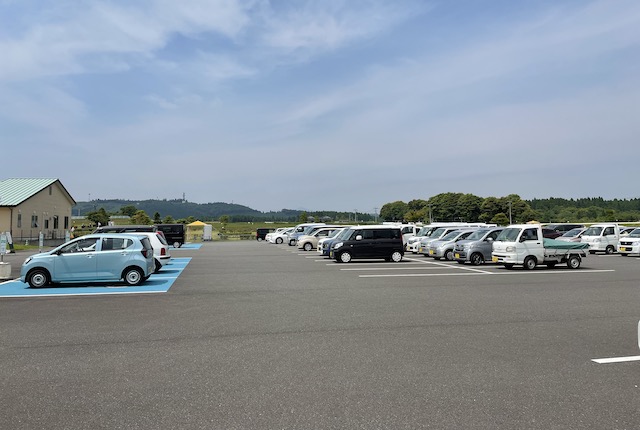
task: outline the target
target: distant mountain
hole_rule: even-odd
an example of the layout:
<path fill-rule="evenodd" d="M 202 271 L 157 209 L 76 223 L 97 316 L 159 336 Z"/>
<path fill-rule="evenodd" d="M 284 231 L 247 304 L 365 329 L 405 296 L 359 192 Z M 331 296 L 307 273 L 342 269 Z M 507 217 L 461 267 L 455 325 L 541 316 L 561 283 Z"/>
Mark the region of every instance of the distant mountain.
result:
<path fill-rule="evenodd" d="M 78 202 L 73 210 L 73 215 L 84 215 L 102 208 L 110 214 L 120 213 L 121 208 L 125 206 L 134 206 L 139 210 L 143 210 L 148 216 L 153 217 L 156 212 L 163 218 L 167 216 L 171 216 L 175 219 L 181 219 L 191 216 L 201 220 L 217 220 L 221 215 L 263 218 L 271 216 L 271 213 L 267 214 L 242 205 L 225 203 L 220 202 L 201 204 L 180 200 L 121 200 L 115 200 L 94 200 L 86 202 Z"/>

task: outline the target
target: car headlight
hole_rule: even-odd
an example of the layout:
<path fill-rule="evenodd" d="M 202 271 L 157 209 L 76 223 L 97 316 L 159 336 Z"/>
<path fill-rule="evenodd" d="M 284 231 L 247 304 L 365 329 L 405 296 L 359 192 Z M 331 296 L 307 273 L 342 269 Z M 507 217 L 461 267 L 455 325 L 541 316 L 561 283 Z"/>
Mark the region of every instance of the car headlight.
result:
<path fill-rule="evenodd" d="M 343 246 L 343 242 L 338 242 L 340 243 L 336 243 L 333 248 L 336 249 L 337 249 Z"/>
<path fill-rule="evenodd" d="M 516 252 L 516 247 L 514 246 L 507 246 L 505 249 L 506 252 Z"/>

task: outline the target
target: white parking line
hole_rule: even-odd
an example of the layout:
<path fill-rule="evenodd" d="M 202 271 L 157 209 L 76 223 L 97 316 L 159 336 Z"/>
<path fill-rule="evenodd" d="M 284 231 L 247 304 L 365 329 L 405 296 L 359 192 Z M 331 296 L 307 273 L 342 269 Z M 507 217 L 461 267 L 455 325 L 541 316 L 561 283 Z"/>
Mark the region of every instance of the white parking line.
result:
<path fill-rule="evenodd" d="M 492 274 L 489 272 L 480 273 L 476 273 L 466 272 L 462 273 L 430 273 L 426 274 L 422 273 L 404 274 L 392 274 L 370 275 L 359 275 L 360 278 L 371 278 L 394 277 L 424 277 L 447 276 L 473 276 L 487 274 Z"/>
<path fill-rule="evenodd" d="M 340 271 L 378 271 L 387 270 L 391 271 L 396 270 L 440 270 L 447 269 L 447 267 L 435 266 L 436 267 L 422 266 L 417 266 L 413 265 L 410 267 L 369 267 L 347 268 L 341 268 Z"/>
<path fill-rule="evenodd" d="M 592 359 L 592 361 L 597 363 L 599 364 L 603 364 L 618 363 L 625 362 L 640 361 L 640 356 L 628 356 L 626 357 L 618 357 L 608 358 L 596 359 Z"/>
<path fill-rule="evenodd" d="M 472 272 L 456 273 L 432 273 L 426 274 L 422 273 L 408 274 L 396 274 L 374 275 L 358 275 L 362 278 L 387 277 L 424 277 L 447 276 L 459 276 L 482 275 L 517 275 L 519 276 L 541 274 L 546 275 L 567 274 L 571 273 L 576 274 L 583 274 L 594 273 L 611 272 L 616 270 L 575 270 L 566 270 L 562 271 L 558 270 L 530 271 L 524 270 L 499 272 L 481 271 L 480 270 Z M 452 268 L 456 266 L 448 266 Z"/>

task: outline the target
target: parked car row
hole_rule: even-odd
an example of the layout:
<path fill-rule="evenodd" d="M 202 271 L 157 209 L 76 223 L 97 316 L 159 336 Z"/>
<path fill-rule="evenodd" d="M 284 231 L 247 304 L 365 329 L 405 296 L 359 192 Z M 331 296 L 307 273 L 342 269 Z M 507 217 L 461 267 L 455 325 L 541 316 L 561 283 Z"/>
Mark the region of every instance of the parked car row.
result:
<path fill-rule="evenodd" d="M 354 259 L 367 258 L 398 262 L 402 260 L 404 253 L 403 226 L 398 224 L 389 224 L 358 226 L 344 226 L 320 224 L 300 224 L 294 227 L 285 228 L 266 235 L 266 239 L 270 243 L 281 244 L 286 242 L 290 245 L 306 251 L 316 249 L 318 253 L 342 263 L 347 263 Z M 407 230 L 408 235 L 418 230 Z"/>

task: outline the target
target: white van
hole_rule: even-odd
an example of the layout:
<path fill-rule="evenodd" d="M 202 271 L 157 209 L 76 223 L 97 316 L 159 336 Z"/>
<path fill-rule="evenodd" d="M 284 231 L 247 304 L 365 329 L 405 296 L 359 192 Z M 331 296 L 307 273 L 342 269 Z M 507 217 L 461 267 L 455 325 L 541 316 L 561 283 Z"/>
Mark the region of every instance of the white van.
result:
<path fill-rule="evenodd" d="M 597 252 L 604 252 L 607 254 L 612 254 L 616 252 L 618 243 L 620 238 L 620 228 L 618 224 L 612 223 L 605 223 L 601 224 L 594 224 L 587 228 L 582 236 L 581 241 L 589 244 L 589 251 L 592 255 Z"/>

